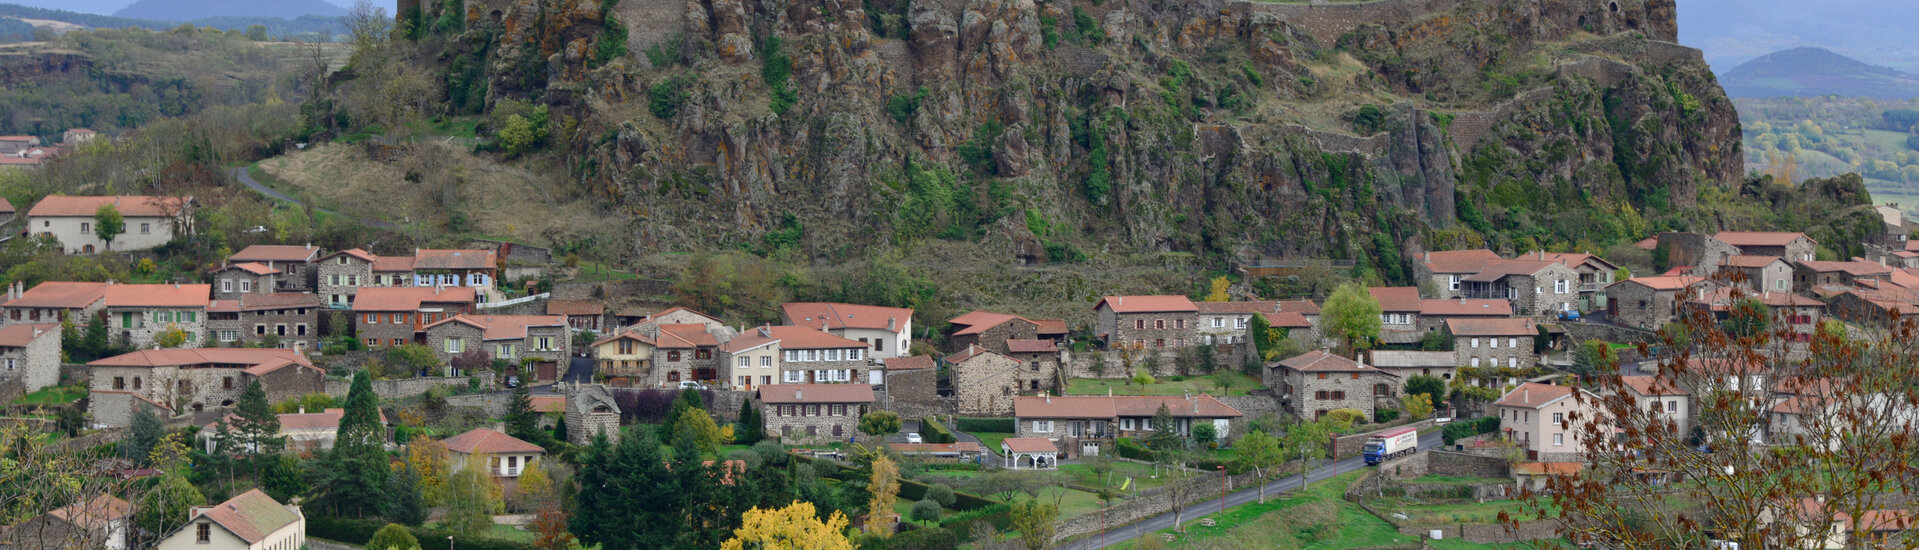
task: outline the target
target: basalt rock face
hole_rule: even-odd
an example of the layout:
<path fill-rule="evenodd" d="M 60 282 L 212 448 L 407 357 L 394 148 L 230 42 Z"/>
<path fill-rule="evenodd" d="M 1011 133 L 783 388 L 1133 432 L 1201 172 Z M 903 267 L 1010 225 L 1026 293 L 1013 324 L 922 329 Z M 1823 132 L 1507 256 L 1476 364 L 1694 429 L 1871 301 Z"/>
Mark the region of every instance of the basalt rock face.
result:
<path fill-rule="evenodd" d="M 1268 4 L 1218 1 L 848 0 L 624 0 L 607 9 L 579 0 L 519 0 L 504 16 L 493 61 L 491 98 L 544 100 L 572 133 L 553 136 L 570 184 L 604 199 L 609 214 L 633 217 L 634 251 L 698 250 L 756 241 L 790 214 L 806 227 L 805 251 L 830 258 L 931 237 L 1003 240 L 1024 251 L 1041 240 L 1100 250 L 1385 259 L 1390 248 L 1405 253 L 1453 240 L 1518 246 L 1523 239 L 1577 241 L 1573 234 L 1527 234 L 1516 227 L 1551 223 L 1560 214 L 1691 203 L 1702 186 L 1731 185 L 1740 172 L 1737 117 L 1696 51 L 1677 46 L 1673 0 L 1386 0 L 1363 4 Z M 606 22 L 630 14 L 678 13 L 679 29 L 634 31 L 630 57 L 602 65 L 588 61 Z M 545 59 L 543 87 L 523 86 L 528 59 Z M 925 207 L 949 230 L 913 233 Z M 766 66 L 790 59 L 790 77 Z M 628 27 L 659 29 L 653 20 Z"/>

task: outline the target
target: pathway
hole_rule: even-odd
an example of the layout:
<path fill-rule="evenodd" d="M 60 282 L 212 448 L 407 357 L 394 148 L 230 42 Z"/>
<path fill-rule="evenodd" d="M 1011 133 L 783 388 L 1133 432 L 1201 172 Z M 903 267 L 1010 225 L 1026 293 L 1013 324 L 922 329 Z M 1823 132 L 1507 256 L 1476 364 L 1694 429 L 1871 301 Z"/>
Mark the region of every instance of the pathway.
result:
<path fill-rule="evenodd" d="M 306 206 L 300 200 L 262 184 L 252 178 L 247 167 L 235 167 L 228 170 L 231 177 L 249 188 L 270 198 L 291 204 L 297 207 Z M 390 222 L 367 218 L 355 218 L 367 225 L 376 227 L 391 228 L 398 226 Z M 329 209 L 313 206 L 315 211 L 337 216 L 339 213 Z"/>

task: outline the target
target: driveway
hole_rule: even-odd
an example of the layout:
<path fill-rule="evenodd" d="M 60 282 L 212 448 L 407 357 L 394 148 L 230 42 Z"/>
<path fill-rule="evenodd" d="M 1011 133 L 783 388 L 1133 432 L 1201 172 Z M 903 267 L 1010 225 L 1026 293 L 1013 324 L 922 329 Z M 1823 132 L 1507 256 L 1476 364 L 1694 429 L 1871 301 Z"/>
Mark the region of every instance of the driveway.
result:
<path fill-rule="evenodd" d="M 230 177 L 249 188 L 270 198 L 297 206 L 305 207 L 304 203 L 293 197 L 261 184 L 252 178 L 247 167 L 234 167 L 229 170 Z M 355 218 L 367 225 L 377 227 L 392 228 L 397 226 L 389 222 L 367 218 Z M 313 210 L 332 215 L 341 215 L 334 211 L 315 206 Z"/>
<path fill-rule="evenodd" d="M 1108 529 L 1104 534 L 1095 534 L 1087 538 L 1056 547 L 1062 550 L 1082 550 L 1106 548 L 1124 544 L 1137 538 L 1173 526 L 1173 514 L 1169 512 L 1131 524 L 1118 525 Z M 1299 490 L 1306 483 L 1320 481 L 1367 467 L 1360 455 L 1355 454 L 1307 472 L 1304 482 L 1298 474 L 1266 484 L 1266 490 L 1269 495 Z M 1217 513 L 1221 505 L 1220 500 L 1216 498 L 1186 506 L 1187 522 L 1195 521 L 1201 516 Z M 1231 508 L 1258 501 L 1258 487 L 1252 487 L 1225 496 L 1225 506 Z M 1441 431 L 1436 429 L 1420 435 L 1420 447 L 1421 451 L 1440 448 L 1443 442 Z"/>

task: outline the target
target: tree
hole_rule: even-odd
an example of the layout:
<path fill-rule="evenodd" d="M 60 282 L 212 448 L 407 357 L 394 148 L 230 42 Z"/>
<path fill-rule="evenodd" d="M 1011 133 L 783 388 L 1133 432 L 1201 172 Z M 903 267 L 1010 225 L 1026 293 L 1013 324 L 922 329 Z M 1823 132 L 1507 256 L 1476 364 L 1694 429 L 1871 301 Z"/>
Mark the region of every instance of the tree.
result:
<path fill-rule="evenodd" d="M 527 465 L 517 480 L 517 488 L 516 495 L 522 510 L 538 510 L 556 502 L 552 493 L 554 489 L 551 479 L 547 474 L 542 462 L 536 460 L 532 463 Z"/>
<path fill-rule="evenodd" d="M 112 205 L 103 205 L 94 213 L 94 234 L 103 241 L 107 250 L 111 250 L 112 241 L 119 235 L 125 233 L 125 220 L 121 213 Z"/>
<path fill-rule="evenodd" d="M 717 454 L 720 443 L 721 435 L 717 425 L 704 409 L 693 408 L 681 415 L 672 429 L 676 444 L 683 439 L 690 442 L 689 446 L 704 454 Z"/>
<path fill-rule="evenodd" d="M 1409 394 L 1402 398 L 1402 404 L 1408 418 L 1416 420 L 1422 420 L 1431 416 L 1434 410 L 1434 406 L 1430 395 L 1423 394 Z"/>
<path fill-rule="evenodd" d="M 453 357 L 449 361 L 449 365 L 461 373 L 468 375 L 489 368 L 493 360 L 484 350 L 473 348 Z"/>
<path fill-rule="evenodd" d="M 1321 312 L 1321 324 L 1326 334 L 1342 342 L 1341 352 L 1348 357 L 1357 357 L 1358 352 L 1369 348 L 1372 342 L 1380 337 L 1382 305 L 1363 285 L 1348 282 L 1338 287 L 1327 300 Z"/>
<path fill-rule="evenodd" d="M 423 474 L 409 464 L 403 464 L 393 473 L 391 491 L 392 505 L 386 515 L 392 520 L 402 524 L 416 526 L 423 524 L 428 517 L 429 509 L 425 496 L 425 489 L 422 484 Z M 369 544 L 368 548 L 375 548 Z"/>
<path fill-rule="evenodd" d="M 409 529 L 402 525 L 392 523 L 388 523 L 377 531 L 364 547 L 367 550 L 418 550 L 421 546 Z"/>
<path fill-rule="evenodd" d="M 733 537 L 723 542 L 722 550 L 852 550 L 856 547 L 843 533 L 848 524 L 847 518 L 836 510 L 823 522 L 818 517 L 813 503 L 795 501 L 786 507 L 772 510 L 755 507 L 745 513 L 741 526 L 733 531 Z"/>
<path fill-rule="evenodd" d="M 86 429 L 87 414 L 75 406 L 60 407 L 56 415 L 56 429 L 69 437 L 76 437 Z"/>
<path fill-rule="evenodd" d="M 1265 479 L 1286 459 L 1280 447 L 1280 441 L 1262 431 L 1256 430 L 1240 438 L 1234 446 L 1238 451 L 1238 461 L 1245 467 L 1254 471 L 1259 491 L 1259 501 L 1262 505 L 1265 501 Z"/>
<path fill-rule="evenodd" d="M 1177 433 L 1177 423 L 1166 404 L 1162 402 L 1152 419 L 1153 424 L 1151 433 L 1146 436 L 1144 441 L 1148 447 L 1156 451 L 1169 451 L 1181 447 L 1179 437 Z"/>
<path fill-rule="evenodd" d="M 1573 361 L 1572 372 L 1584 377 L 1616 372 L 1617 368 L 1617 360 L 1610 343 L 1602 340 L 1593 339 L 1582 342 L 1573 350 Z"/>
<path fill-rule="evenodd" d="M 1404 390 L 1408 395 L 1421 394 L 1427 396 L 1429 404 L 1437 403 L 1446 395 L 1446 385 L 1444 381 L 1437 377 L 1422 374 L 1409 377 Z"/>
<path fill-rule="evenodd" d="M 388 348 L 385 353 L 385 364 L 391 367 L 386 374 L 391 375 L 397 372 L 405 372 L 407 377 L 419 376 L 422 372 L 426 372 L 440 365 L 439 357 L 432 349 L 420 344 L 407 344 Z"/>
<path fill-rule="evenodd" d="M 502 512 L 501 488 L 483 468 L 476 466 L 488 464 L 489 457 L 483 454 L 476 454 L 467 458 L 470 467 L 463 468 L 451 474 L 446 482 L 446 513 L 442 523 L 450 530 L 461 535 L 475 537 L 487 534 L 493 527 L 492 515 Z"/>
<path fill-rule="evenodd" d="M 252 463 L 255 477 L 258 477 L 262 461 L 275 456 L 284 449 L 286 441 L 280 434 L 281 426 L 278 416 L 274 413 L 259 379 L 253 379 L 242 392 L 236 406 L 234 419 L 231 423 L 239 450 Z"/>
<path fill-rule="evenodd" d="M 863 415 L 859 421 L 858 430 L 870 436 L 877 438 L 897 432 L 901 429 L 902 421 L 897 413 L 890 411 L 875 411 Z"/>
<path fill-rule="evenodd" d="M 1154 377 L 1145 369 L 1135 371 L 1131 378 L 1127 379 L 1131 383 L 1140 386 L 1142 392 L 1144 391 L 1144 387 L 1156 383 Z"/>
<path fill-rule="evenodd" d="M 923 499 L 932 501 L 943 507 L 950 507 L 957 501 L 956 496 L 950 487 L 943 484 L 932 484 L 923 496 Z"/>
<path fill-rule="evenodd" d="M 581 487 L 594 489 L 579 491 L 576 496 L 575 512 L 570 521 L 571 530 L 586 545 L 598 544 L 605 548 L 674 548 L 675 540 L 670 530 L 679 523 L 680 495 L 677 491 L 659 490 L 672 484 L 658 438 L 624 431 L 618 445 L 613 445 L 604 435 L 596 437 L 582 462 L 579 478 Z"/>
<path fill-rule="evenodd" d="M 364 370 L 354 374 L 337 432 L 334 449 L 321 460 L 321 466 L 315 469 L 317 502 L 337 515 L 361 517 L 381 512 L 387 504 L 391 469 L 384 447 L 385 431 L 380 422 L 376 396 L 372 390 L 371 379 Z"/>
<path fill-rule="evenodd" d="M 689 389 L 681 390 L 663 417 L 660 425 L 665 428 L 659 434 L 662 443 L 670 444 L 675 434 L 674 428 L 678 426 L 679 418 L 690 410 L 698 409 L 703 410 L 705 405 L 699 390 Z"/>
<path fill-rule="evenodd" d="M 1742 338 L 1763 338 L 1771 328 L 1772 314 L 1766 303 L 1754 297 L 1747 297 L 1738 300 L 1734 303 L 1724 324 L 1724 331 L 1732 336 Z"/>
<path fill-rule="evenodd" d="M 155 537 L 163 536 L 172 532 L 186 523 L 190 508 L 207 504 L 205 497 L 182 475 L 161 475 L 158 484 L 141 499 L 134 522 L 145 531 Z"/>
<path fill-rule="evenodd" d="M 764 436 L 764 426 L 758 409 L 751 398 L 742 400 L 738 423 L 739 427 L 735 434 L 735 440 L 737 444 L 752 445 L 758 443 Z"/>
<path fill-rule="evenodd" d="M 378 7 L 368 0 L 358 0 L 353 5 L 344 21 L 353 49 L 353 58 L 358 59 L 376 49 L 388 40 L 393 19 L 388 16 L 384 8 Z"/>
<path fill-rule="evenodd" d="M 417 473 L 423 498 L 431 506 L 444 505 L 441 492 L 446 473 L 447 454 L 444 445 L 430 437 L 422 434 L 416 436 L 407 445 L 404 457 L 405 468 Z"/>
<path fill-rule="evenodd" d="M 541 550 L 564 550 L 577 547 L 574 536 L 567 531 L 568 517 L 566 513 L 558 504 L 554 503 L 541 508 L 535 517 L 531 526 L 535 536 L 534 546 Z"/>
<path fill-rule="evenodd" d="M 1209 285 L 1209 292 L 1203 301 L 1210 302 L 1226 302 L 1231 300 L 1228 290 L 1231 284 L 1230 280 L 1225 276 L 1220 276 L 1210 280 Z"/>
<path fill-rule="evenodd" d="M 929 499 L 923 499 L 915 503 L 910 510 L 910 519 L 916 521 L 937 524 L 942 512 L 942 508 L 940 504 Z"/>
<path fill-rule="evenodd" d="M 900 487 L 898 469 L 895 463 L 884 454 L 879 454 L 871 463 L 872 472 L 867 489 L 871 496 L 868 508 L 868 517 L 865 526 L 868 533 L 875 536 L 884 537 L 891 535 L 891 522 L 885 520 L 895 514 L 894 504 Z"/>
<path fill-rule="evenodd" d="M 255 24 L 248 26 L 245 32 L 245 36 L 250 40 L 257 42 L 265 42 L 270 40 L 267 29 L 264 25 Z"/>
<path fill-rule="evenodd" d="M 160 348 L 180 348 L 186 344 L 190 335 L 184 330 L 176 326 L 170 325 L 163 330 L 157 333 L 153 337 L 153 343 Z"/>
<path fill-rule="evenodd" d="M 1213 444 L 1217 442 L 1218 434 L 1216 427 L 1210 423 L 1197 423 L 1191 427 L 1191 435 L 1196 445 L 1209 448 Z"/>
<path fill-rule="evenodd" d="M 1213 374 L 1213 381 L 1215 385 L 1220 391 L 1222 396 L 1229 395 L 1232 388 L 1239 381 L 1238 374 L 1230 371 L 1220 371 Z"/>
<path fill-rule="evenodd" d="M 538 423 L 541 414 L 533 409 L 530 398 L 530 391 L 527 384 L 522 384 L 513 390 L 506 410 L 505 421 L 508 435 L 537 444 L 541 443 L 543 431 L 539 429 Z"/>
<path fill-rule="evenodd" d="M 88 354 L 88 358 L 97 358 L 106 353 L 110 344 L 110 334 L 105 315 L 94 315 L 88 321 L 83 337 L 83 348 Z"/>
<path fill-rule="evenodd" d="M 1034 499 L 1028 499 L 1012 506 L 1011 517 L 1013 528 L 1020 533 L 1020 539 L 1029 550 L 1039 550 L 1050 546 L 1055 532 L 1054 524 L 1059 512 L 1057 506 Z"/>
<path fill-rule="evenodd" d="M 160 420 L 148 406 L 136 406 L 130 420 L 128 435 L 119 444 L 121 457 L 144 461 L 164 434 L 164 428 Z"/>

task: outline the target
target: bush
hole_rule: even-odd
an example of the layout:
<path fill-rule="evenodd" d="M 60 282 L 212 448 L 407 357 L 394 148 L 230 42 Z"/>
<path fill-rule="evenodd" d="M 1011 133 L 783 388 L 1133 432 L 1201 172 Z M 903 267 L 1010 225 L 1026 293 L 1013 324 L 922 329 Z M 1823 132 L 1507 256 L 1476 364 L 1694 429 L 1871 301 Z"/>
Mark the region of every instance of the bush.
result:
<path fill-rule="evenodd" d="M 1016 420 L 1012 418 L 976 418 L 960 417 L 955 420 L 955 429 L 964 432 L 979 432 L 1016 433 Z"/>
<path fill-rule="evenodd" d="M 924 417 L 921 422 L 921 430 L 923 438 L 926 443 L 933 444 L 956 443 L 957 439 L 950 431 L 936 420 L 931 417 Z"/>
<path fill-rule="evenodd" d="M 366 545 L 386 523 L 380 521 L 337 518 L 312 515 L 307 517 L 307 536 L 314 537 L 357 545 Z M 457 540 L 457 549 L 462 550 L 534 550 L 533 545 L 500 539 L 462 537 Z M 420 543 L 422 550 L 452 550 L 447 543 L 450 532 L 439 530 L 414 527 L 408 529 Z"/>
<path fill-rule="evenodd" d="M 952 489 L 944 485 L 939 484 L 935 484 L 930 486 L 923 499 L 930 500 L 935 502 L 942 506 L 949 507 L 953 506 L 956 501 L 956 497 Z"/>
<path fill-rule="evenodd" d="M 1380 423 L 1390 422 L 1398 418 L 1401 412 L 1399 409 L 1378 409 L 1375 414 L 1375 422 Z"/>
<path fill-rule="evenodd" d="M 1154 459 L 1153 452 L 1141 445 L 1131 438 L 1118 438 L 1116 442 L 1115 446 L 1119 455 L 1124 458 L 1147 461 L 1151 461 Z"/>
<path fill-rule="evenodd" d="M 958 548 L 963 536 L 955 531 L 964 531 L 964 526 L 956 526 L 952 529 L 920 526 L 902 532 L 886 538 L 867 538 L 861 541 L 860 546 L 861 550 L 952 550 Z"/>
<path fill-rule="evenodd" d="M 937 523 L 942 511 L 941 505 L 935 501 L 929 500 L 920 500 L 913 505 L 910 510 L 910 519 L 917 521 L 924 521 Z"/>

